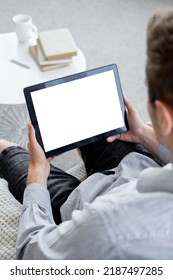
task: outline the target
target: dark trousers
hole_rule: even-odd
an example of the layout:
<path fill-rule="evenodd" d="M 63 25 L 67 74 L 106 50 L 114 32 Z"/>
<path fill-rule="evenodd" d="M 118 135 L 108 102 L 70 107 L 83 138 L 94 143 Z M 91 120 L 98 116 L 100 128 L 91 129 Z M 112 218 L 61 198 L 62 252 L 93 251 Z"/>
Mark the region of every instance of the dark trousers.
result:
<path fill-rule="evenodd" d="M 119 163 L 128 153 L 136 151 L 136 152 L 144 154 L 149 157 L 153 158 L 151 154 L 147 153 L 144 147 L 141 145 L 119 141 L 115 141 L 111 143 L 107 143 L 105 139 L 82 147 L 80 150 L 86 169 L 88 177 L 89 176 L 97 172 L 105 172 L 105 174 L 108 174 L 107 170 L 111 169 L 117 166 Z M 26 187 L 26 181 L 28 170 L 29 161 L 28 158 L 28 151 L 20 147 L 14 146 L 6 149 L 0 155 L 0 177 L 4 178 L 9 184 L 9 189 L 14 196 L 18 201 L 22 203 L 24 191 Z M 71 175 L 58 168 L 51 165 L 50 172 L 48 179 L 48 189 L 50 193 L 51 202 L 54 219 L 57 224 L 61 223 L 60 208 L 61 206 L 66 200 L 70 194 L 80 183 L 78 179 Z"/>

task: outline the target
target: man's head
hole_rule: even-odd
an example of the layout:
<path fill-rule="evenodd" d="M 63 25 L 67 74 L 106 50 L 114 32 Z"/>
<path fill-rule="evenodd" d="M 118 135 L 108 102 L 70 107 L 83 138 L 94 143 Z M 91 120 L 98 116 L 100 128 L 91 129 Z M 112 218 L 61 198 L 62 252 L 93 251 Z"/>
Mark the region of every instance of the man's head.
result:
<path fill-rule="evenodd" d="M 148 98 L 149 104 L 148 106 L 150 115 L 153 122 L 153 125 L 159 138 L 170 148 L 171 141 L 171 137 L 173 137 L 173 8 L 157 12 L 150 20 L 148 27 L 147 40 L 147 60 L 146 71 L 148 87 L 148 92 L 149 96 Z"/>

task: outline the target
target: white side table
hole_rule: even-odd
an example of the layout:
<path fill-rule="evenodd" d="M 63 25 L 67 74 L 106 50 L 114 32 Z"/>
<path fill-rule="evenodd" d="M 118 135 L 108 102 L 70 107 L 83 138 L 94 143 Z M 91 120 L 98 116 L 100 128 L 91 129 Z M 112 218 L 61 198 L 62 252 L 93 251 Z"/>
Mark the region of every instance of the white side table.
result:
<path fill-rule="evenodd" d="M 56 69 L 43 72 L 39 69 L 36 63 L 31 56 L 28 50 L 28 44 L 19 44 L 15 33 L 6 33 L 4 34 L 0 34 L 0 64 L 1 72 L 0 95 L 0 104 L 20 104 L 25 103 L 23 91 L 24 87 L 50 80 L 69 75 L 86 70 L 86 61 L 84 56 L 82 52 L 78 49 L 78 55 L 73 57 L 72 64 L 66 67 Z M 15 64 L 9 60 L 13 59 L 30 66 L 30 69 L 27 69 Z"/>
<path fill-rule="evenodd" d="M 18 43 L 18 41 L 15 33 L 6 33 L 4 34 L 0 34 L 0 65 L 1 71 L 0 94 L 0 117 L 1 121 L 0 130 L 0 137 L 5 139 L 16 143 L 24 147 L 28 146 L 27 145 L 27 123 L 29 122 L 29 118 L 25 103 L 25 100 L 23 92 L 23 88 L 35 84 L 80 72 L 85 71 L 86 69 L 86 61 L 84 56 L 82 52 L 78 49 L 78 55 L 74 57 L 71 65 L 63 68 L 60 68 L 44 72 L 40 71 L 40 70 L 36 63 L 31 56 L 28 50 L 28 45 Z M 12 59 L 16 60 L 29 66 L 29 69 L 24 68 L 9 61 Z"/>

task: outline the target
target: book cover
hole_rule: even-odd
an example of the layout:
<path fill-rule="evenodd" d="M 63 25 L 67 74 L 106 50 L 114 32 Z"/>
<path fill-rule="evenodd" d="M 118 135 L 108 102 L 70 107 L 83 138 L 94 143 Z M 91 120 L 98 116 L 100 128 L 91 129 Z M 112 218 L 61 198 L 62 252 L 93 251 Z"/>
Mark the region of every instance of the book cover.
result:
<path fill-rule="evenodd" d="M 72 58 L 70 57 L 71 58 L 62 59 L 50 60 L 46 60 L 46 59 L 44 55 L 40 46 L 40 44 L 37 44 L 37 59 L 40 65 L 51 65 L 55 64 L 70 63 L 68 64 L 72 63 Z"/>
<path fill-rule="evenodd" d="M 59 29 L 55 30 L 47 31 L 40 32 L 38 36 L 38 41 L 45 57 L 47 61 L 48 60 L 62 59 L 72 57 L 72 56 L 77 55 L 77 46 L 68 28 L 62 28 L 64 29 Z"/>
<path fill-rule="evenodd" d="M 40 65 L 37 58 L 37 46 L 30 46 L 29 49 L 29 51 L 33 58 L 37 64 L 41 71 L 46 71 L 55 69 L 67 66 L 69 66 L 69 63 L 54 64 L 50 65 Z"/>

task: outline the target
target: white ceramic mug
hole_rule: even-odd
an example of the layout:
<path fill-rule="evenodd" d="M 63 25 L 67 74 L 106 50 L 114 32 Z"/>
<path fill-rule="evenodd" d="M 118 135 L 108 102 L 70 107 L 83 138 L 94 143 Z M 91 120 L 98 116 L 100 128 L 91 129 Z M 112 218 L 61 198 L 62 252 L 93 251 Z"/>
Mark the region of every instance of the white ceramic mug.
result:
<path fill-rule="evenodd" d="M 31 39 L 37 36 L 37 30 L 36 26 L 32 24 L 32 17 L 28 15 L 24 14 L 18 14 L 20 15 L 16 15 L 13 17 L 13 21 L 15 24 L 15 31 L 17 36 L 20 43 L 26 43 Z"/>

